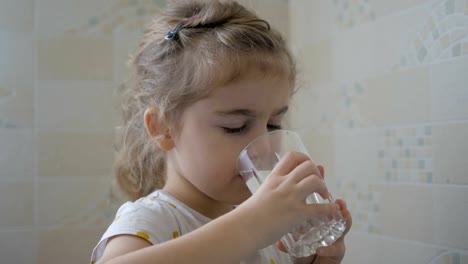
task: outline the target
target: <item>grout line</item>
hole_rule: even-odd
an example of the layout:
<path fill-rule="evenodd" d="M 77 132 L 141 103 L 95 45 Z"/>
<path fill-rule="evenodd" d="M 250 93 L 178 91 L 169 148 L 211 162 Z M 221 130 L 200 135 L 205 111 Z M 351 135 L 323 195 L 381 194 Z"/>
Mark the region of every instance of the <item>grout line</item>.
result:
<path fill-rule="evenodd" d="M 289 128 L 297 132 L 307 132 L 308 130 L 323 131 L 338 131 L 345 132 L 366 131 L 376 129 L 384 130 L 387 129 L 395 130 L 396 129 L 401 129 L 418 127 L 423 126 L 438 126 L 460 124 L 468 124 L 468 119 L 454 119 L 450 120 L 438 121 L 425 122 L 421 122 L 406 124 L 397 124 L 393 125 L 393 124 L 378 126 L 355 127 L 353 128 L 323 128 L 319 126 L 296 126 Z"/>
<path fill-rule="evenodd" d="M 399 183 L 393 182 L 376 182 L 374 183 L 370 183 L 368 184 L 375 185 L 395 186 L 399 186 L 418 187 L 426 187 L 437 188 L 435 187 L 442 188 L 440 187 L 449 188 L 463 188 L 468 189 L 468 185 L 464 184 L 453 184 L 433 183 L 416 183 L 406 182 L 408 183 L 403 182 Z"/>
<path fill-rule="evenodd" d="M 433 247 L 435 248 L 449 250 L 449 251 L 459 253 L 464 255 L 468 255 L 468 249 L 458 248 L 449 247 L 437 244 L 426 243 L 418 241 L 405 239 L 391 236 L 387 235 L 375 234 L 359 231 L 354 231 L 350 230 L 350 234 L 354 233 L 355 234 L 369 236 L 374 238 L 378 238 L 395 242 L 404 243 L 421 246 L 428 247 Z"/>
<path fill-rule="evenodd" d="M 38 71 L 38 54 L 37 50 L 38 34 L 38 19 L 36 7 L 37 7 L 37 0 L 32 0 L 33 18 L 33 79 L 33 117 L 32 140 L 32 144 L 31 148 L 32 152 L 33 193 L 34 193 L 33 212 L 33 251 L 32 253 L 34 262 L 37 262 L 39 258 L 39 233 L 37 228 L 39 219 L 39 207 L 38 209 L 39 201 L 39 197 L 38 192 L 39 188 L 38 181 L 38 159 L 37 155 L 38 129 L 38 120 L 37 116 L 38 110 L 38 91 L 37 87 Z"/>
<path fill-rule="evenodd" d="M 32 226 L 15 226 L 11 227 L 4 227 L 0 228 L 0 233 L 17 232 L 30 232 L 30 231 L 34 232 L 34 227 Z"/>

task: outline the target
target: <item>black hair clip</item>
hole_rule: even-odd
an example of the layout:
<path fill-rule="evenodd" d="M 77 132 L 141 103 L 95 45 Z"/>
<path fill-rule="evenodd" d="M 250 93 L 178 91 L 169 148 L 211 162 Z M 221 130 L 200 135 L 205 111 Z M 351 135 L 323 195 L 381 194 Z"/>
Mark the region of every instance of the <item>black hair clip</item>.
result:
<path fill-rule="evenodd" d="M 165 36 L 166 41 L 167 40 L 170 40 L 174 38 L 177 34 L 183 27 L 186 23 L 186 21 L 179 23 L 173 30 L 168 32 Z"/>

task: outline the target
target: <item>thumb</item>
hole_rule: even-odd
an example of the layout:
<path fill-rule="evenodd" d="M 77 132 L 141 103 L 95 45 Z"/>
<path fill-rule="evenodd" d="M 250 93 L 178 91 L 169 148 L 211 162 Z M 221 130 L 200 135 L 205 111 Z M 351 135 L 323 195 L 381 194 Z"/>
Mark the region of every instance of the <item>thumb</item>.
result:
<path fill-rule="evenodd" d="M 322 179 L 324 179 L 325 174 L 324 169 L 325 168 L 321 165 L 318 165 L 317 167 L 320 172 Z"/>

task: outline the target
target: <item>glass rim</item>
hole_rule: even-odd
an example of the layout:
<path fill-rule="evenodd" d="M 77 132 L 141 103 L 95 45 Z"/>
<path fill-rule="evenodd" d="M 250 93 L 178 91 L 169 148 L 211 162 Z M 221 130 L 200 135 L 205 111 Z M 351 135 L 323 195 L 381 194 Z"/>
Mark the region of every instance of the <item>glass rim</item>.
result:
<path fill-rule="evenodd" d="M 240 163 L 241 157 L 242 157 L 246 154 L 248 149 L 253 145 L 263 138 L 267 136 L 270 136 L 274 134 L 280 134 L 278 133 L 285 134 L 289 134 L 294 135 L 297 139 L 301 139 L 300 138 L 298 133 L 291 130 L 285 129 L 276 129 L 263 134 L 257 137 L 246 145 L 242 150 L 238 156 L 237 159 L 237 164 L 238 172 L 240 167 Z"/>

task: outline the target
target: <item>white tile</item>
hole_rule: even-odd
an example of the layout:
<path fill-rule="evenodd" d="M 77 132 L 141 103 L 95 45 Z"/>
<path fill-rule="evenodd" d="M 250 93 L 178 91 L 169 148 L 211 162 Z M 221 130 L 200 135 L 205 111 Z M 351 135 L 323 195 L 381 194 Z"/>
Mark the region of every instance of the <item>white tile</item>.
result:
<path fill-rule="evenodd" d="M 33 53 L 33 33 L 8 32 L 0 31 L 0 54 L 1 58 L 0 63 L 0 86 L 11 86 L 14 88 L 20 86 L 32 87 L 33 81 L 34 58 Z"/>
<path fill-rule="evenodd" d="M 422 6 L 430 1 L 424 0 L 395 0 L 391 1 L 381 0 L 374 0 L 372 5 L 378 17 L 386 16 L 386 15 L 394 13 L 399 13 L 404 12 L 410 10 L 414 10 L 415 7 Z"/>
<path fill-rule="evenodd" d="M 434 121 L 464 119 L 465 121 L 468 117 L 468 93 L 468 57 L 464 57 L 462 58 L 432 65 L 431 72 L 432 105 L 433 105 L 432 111 L 433 119 Z"/>
<path fill-rule="evenodd" d="M 434 181 L 438 183 L 462 184 L 464 185 L 468 184 L 468 164 L 465 159 L 468 157 L 468 143 L 467 139 L 468 131 L 468 122 L 453 124 L 442 124 L 433 126 L 433 141 L 434 157 L 433 161 L 434 165 Z"/>
<path fill-rule="evenodd" d="M 363 24 L 349 30 L 333 35 L 333 52 L 334 80 L 347 82 L 357 80 L 392 71 L 401 67 L 401 57 L 405 56 L 408 52 L 412 50 L 415 37 L 427 22 L 428 16 L 427 8 L 420 7 L 376 20 L 375 22 Z"/>
<path fill-rule="evenodd" d="M 0 231 L 0 263 L 12 263 L 31 264 L 36 263 L 35 259 L 34 238 L 34 232 L 31 230 L 19 230 L 15 231 Z"/>
<path fill-rule="evenodd" d="M 0 3 L 1 6 L 0 11 L 0 30 L 10 31 L 10 32 L 14 31 L 31 32 L 33 28 L 33 20 L 34 0 L 2 0 Z"/>
<path fill-rule="evenodd" d="M 371 33 L 373 37 L 372 41 L 375 48 L 372 54 L 366 55 L 372 59 L 374 67 L 374 72 L 379 73 L 391 71 L 403 67 L 401 64 L 401 58 L 407 54 L 414 46 L 414 40 L 428 21 L 429 14 L 426 8 L 422 7 L 418 7 L 387 16 L 381 17 L 374 22 L 374 31 Z M 392 3 L 396 1 L 379 0 L 375 5 L 387 4 L 388 1 Z M 405 1 L 398 1 L 400 5 Z M 382 14 L 377 13 L 377 16 L 381 16 Z M 415 0 L 420 2 L 423 0 Z"/>
<path fill-rule="evenodd" d="M 382 240 L 374 236 L 370 236 L 367 234 L 359 232 L 360 233 L 355 232 L 354 233 L 352 229 L 347 235 L 345 239 L 346 249 L 346 253 L 342 263 L 345 264 L 371 263 L 382 263 L 382 257 L 380 253 L 380 249 L 382 244 Z"/>
<path fill-rule="evenodd" d="M 2 181 L 0 184 L 0 229 L 16 227 L 32 227 L 34 219 L 34 193 L 32 181 Z"/>
<path fill-rule="evenodd" d="M 410 263 L 419 264 L 432 263 L 431 261 L 446 250 L 433 245 L 420 243 L 415 243 L 411 241 L 405 240 L 394 239 L 390 237 L 386 237 L 375 235 L 371 235 L 363 233 L 356 233 L 350 232 L 346 239 L 347 251 L 343 263 L 346 264 L 369 263 L 379 263 L 383 264 L 400 263 Z"/>
<path fill-rule="evenodd" d="M 451 186 L 435 188 L 433 192 L 434 216 L 434 225 L 433 229 L 434 237 L 434 242 L 443 246 L 468 250 L 468 229 L 466 225 L 468 217 L 468 186 Z"/>
<path fill-rule="evenodd" d="M 8 130 L 0 130 L 0 180 L 5 179 L 13 179 L 17 180 L 32 179 L 33 175 L 33 165 L 32 161 L 33 155 L 32 134 L 30 131 Z"/>

